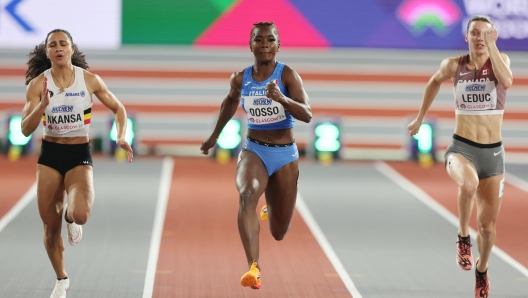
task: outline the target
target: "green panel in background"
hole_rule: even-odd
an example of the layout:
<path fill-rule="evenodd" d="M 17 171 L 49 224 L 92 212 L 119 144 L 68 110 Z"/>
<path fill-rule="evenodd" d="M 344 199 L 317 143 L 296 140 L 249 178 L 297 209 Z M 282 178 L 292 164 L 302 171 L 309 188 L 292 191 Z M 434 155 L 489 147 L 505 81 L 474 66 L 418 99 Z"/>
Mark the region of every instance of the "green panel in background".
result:
<path fill-rule="evenodd" d="M 212 4 L 216 6 L 219 11 L 221 13 L 228 9 L 236 0 L 209 0 Z"/>
<path fill-rule="evenodd" d="M 142 0 L 122 0 L 122 44 L 192 44 L 194 40 L 218 18 L 235 0 L 152 0 L 148 1 Z"/>

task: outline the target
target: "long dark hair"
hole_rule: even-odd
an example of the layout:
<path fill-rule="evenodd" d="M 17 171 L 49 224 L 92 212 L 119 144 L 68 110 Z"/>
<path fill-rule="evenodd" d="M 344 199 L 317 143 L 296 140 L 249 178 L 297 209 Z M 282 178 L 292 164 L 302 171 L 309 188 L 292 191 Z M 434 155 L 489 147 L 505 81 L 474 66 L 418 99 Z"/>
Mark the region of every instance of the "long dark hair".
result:
<path fill-rule="evenodd" d="M 28 85 L 31 80 L 38 76 L 43 72 L 51 67 L 51 62 L 48 58 L 46 54 L 46 49 L 47 41 L 49 37 L 52 33 L 58 32 L 62 32 L 66 34 L 70 40 L 72 46 L 75 50 L 72 56 L 72 64 L 79 67 L 85 69 L 89 68 L 88 64 L 85 59 L 85 55 L 80 51 L 78 49 L 77 45 L 73 41 L 71 36 L 69 32 L 63 29 L 54 29 L 48 33 L 44 42 L 36 46 L 28 55 L 29 59 L 27 63 L 28 67 L 26 74 L 26 80 L 25 84 Z"/>

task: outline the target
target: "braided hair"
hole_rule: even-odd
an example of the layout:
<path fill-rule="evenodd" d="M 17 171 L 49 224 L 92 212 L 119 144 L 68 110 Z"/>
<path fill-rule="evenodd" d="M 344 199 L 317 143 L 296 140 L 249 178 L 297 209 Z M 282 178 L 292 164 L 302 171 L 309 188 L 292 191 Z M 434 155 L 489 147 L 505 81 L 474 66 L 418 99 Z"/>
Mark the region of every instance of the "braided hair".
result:
<path fill-rule="evenodd" d="M 267 27 L 267 26 L 271 27 L 271 29 L 275 31 L 275 35 L 276 34 L 279 41 L 280 42 L 279 32 L 277 27 L 272 20 L 268 22 L 258 22 L 253 24 L 253 27 L 250 32 L 250 41 L 253 37 L 253 36 L 255 29 L 262 27 Z"/>
<path fill-rule="evenodd" d="M 77 45 L 73 41 L 71 36 L 69 32 L 63 29 L 54 29 L 48 33 L 46 38 L 44 42 L 36 46 L 28 55 L 29 59 L 27 63 L 28 67 L 26 74 L 26 80 L 25 84 L 28 85 L 31 80 L 38 76 L 43 72 L 48 69 L 52 66 L 50 61 L 46 54 L 46 49 L 47 41 L 49 37 L 52 33 L 61 32 L 65 33 L 70 40 L 72 46 L 75 50 L 71 58 L 73 65 L 80 67 L 84 69 L 89 69 L 88 65 L 85 59 L 85 55 L 80 51 L 78 49 Z"/>

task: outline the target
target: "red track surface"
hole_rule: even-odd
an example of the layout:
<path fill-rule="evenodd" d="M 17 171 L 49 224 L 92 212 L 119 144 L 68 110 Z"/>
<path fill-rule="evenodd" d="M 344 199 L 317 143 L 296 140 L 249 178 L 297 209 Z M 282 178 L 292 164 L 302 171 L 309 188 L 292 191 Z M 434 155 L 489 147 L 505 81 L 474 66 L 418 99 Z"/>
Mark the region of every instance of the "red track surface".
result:
<path fill-rule="evenodd" d="M 0 217 L 2 217 L 14 206 L 27 191 L 36 180 L 36 157 L 25 157 L 16 162 L 9 161 L 5 155 L 0 155 L 0 187 L 1 191 L 0 208 Z"/>
<path fill-rule="evenodd" d="M 247 270 L 246 260 L 237 229 L 238 198 L 234 182 L 235 164 L 220 165 L 211 159 L 176 159 L 155 281 L 154 297 L 284 297 L 351 297 L 317 242 L 296 211 L 292 222 L 291 229 L 283 241 L 277 242 L 271 236 L 266 222 L 262 222 L 260 236 L 260 262 L 262 269 L 262 289 L 254 290 L 240 286 L 240 278 Z"/>
<path fill-rule="evenodd" d="M 528 226 L 528 194 L 506 182 L 501 210 L 497 222 L 497 234 L 496 245 L 522 264 L 528 268 L 528 255 L 526 250 L 528 246 L 528 240 L 526 233 Z M 387 163 L 458 217 L 457 200 L 457 188 L 455 184 L 449 177 L 445 171 L 443 163 L 437 163 L 433 168 L 425 169 L 415 163 L 403 162 L 390 162 Z M 476 209 L 474 208 L 470 224 L 472 228 L 476 230 Z M 456 233 L 453 236 L 453 249 L 455 249 Z M 477 252 L 476 247 L 473 251 Z"/>
<path fill-rule="evenodd" d="M 291 229 L 284 241 L 278 242 L 272 239 L 265 221 L 261 226 L 261 242 L 262 288 L 256 291 L 239 286 L 239 279 L 246 269 L 245 258 L 238 234 L 236 220 L 238 201 L 234 183 L 235 164 L 220 165 L 211 159 L 176 158 L 175 165 L 157 269 L 154 298 L 167 297 L 351 297 L 344 285 L 311 233 L 296 211 Z M 506 183 L 502 207 L 497 226 L 498 235 L 496 245 L 522 264 L 528 268 L 526 228 L 528 224 L 528 197 L 526 192 Z M 454 214 L 458 213 L 456 203 L 457 188 L 444 171 L 443 164 L 437 163 L 433 168 L 425 169 L 414 163 L 404 162 L 387 162 L 396 170 L 427 193 Z M 9 162 L 4 155 L 0 155 L 0 185 L 2 192 L 0 203 L 0 216 L 5 215 L 35 181 L 36 156 L 24 158 L 16 162 Z M 471 222 L 471 227 L 476 228 L 474 212 Z"/>

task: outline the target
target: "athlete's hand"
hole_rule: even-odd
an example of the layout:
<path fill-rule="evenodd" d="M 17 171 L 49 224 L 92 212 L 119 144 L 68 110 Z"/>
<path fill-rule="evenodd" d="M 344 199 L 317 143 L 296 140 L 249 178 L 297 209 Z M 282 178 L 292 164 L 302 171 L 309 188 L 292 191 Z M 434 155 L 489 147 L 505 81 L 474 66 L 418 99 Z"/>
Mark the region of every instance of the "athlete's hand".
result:
<path fill-rule="evenodd" d="M 205 155 L 208 155 L 210 149 L 214 147 L 216 144 L 217 139 L 215 137 L 211 136 L 208 139 L 203 142 L 200 148 L 201 153 Z"/>
<path fill-rule="evenodd" d="M 498 32 L 494 26 L 490 27 L 481 31 L 481 36 L 484 41 L 486 45 L 496 42 L 496 41 L 498 38 Z"/>
<path fill-rule="evenodd" d="M 44 77 L 41 94 L 40 99 L 40 105 L 45 108 L 46 107 L 49 105 L 50 101 L 50 97 L 49 90 L 47 86 L 47 79 L 48 78 Z"/>
<path fill-rule="evenodd" d="M 128 162 L 132 162 L 133 156 L 133 151 L 130 145 L 123 139 L 118 139 L 116 142 L 116 144 L 127 152 L 127 156 Z"/>
<path fill-rule="evenodd" d="M 270 98 L 275 101 L 281 103 L 282 103 L 284 95 L 281 92 L 279 87 L 275 81 L 271 81 L 266 84 L 266 97 Z"/>
<path fill-rule="evenodd" d="M 407 128 L 409 132 L 409 136 L 412 136 L 418 133 L 419 130 L 422 123 L 422 120 L 416 118 L 409 124 Z"/>

